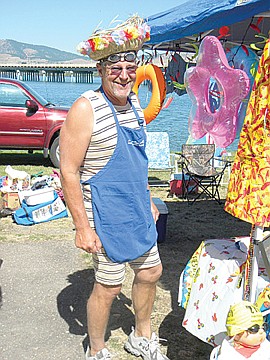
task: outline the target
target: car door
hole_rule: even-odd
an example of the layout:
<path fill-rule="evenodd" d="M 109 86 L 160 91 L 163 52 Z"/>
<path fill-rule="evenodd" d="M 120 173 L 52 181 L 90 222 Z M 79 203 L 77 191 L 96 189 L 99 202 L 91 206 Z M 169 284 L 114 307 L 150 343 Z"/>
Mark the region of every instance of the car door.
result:
<path fill-rule="evenodd" d="M 43 148 L 47 125 L 43 107 L 24 89 L 15 84 L 3 83 L 0 82 L 0 146 L 3 148 L 28 148 L 26 149 L 35 148 Z M 33 100 L 37 103 L 38 107 L 37 111 L 27 109 L 26 104 L 26 100 Z"/>

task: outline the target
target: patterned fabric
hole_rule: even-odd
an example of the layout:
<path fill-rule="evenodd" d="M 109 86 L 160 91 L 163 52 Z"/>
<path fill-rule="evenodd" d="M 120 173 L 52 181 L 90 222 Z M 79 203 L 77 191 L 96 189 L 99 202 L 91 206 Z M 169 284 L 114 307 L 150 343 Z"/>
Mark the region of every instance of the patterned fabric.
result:
<path fill-rule="evenodd" d="M 200 339 L 214 346 L 220 344 L 226 335 L 226 318 L 230 305 L 235 302 L 241 301 L 243 288 L 240 285 L 242 277 L 243 266 L 247 257 L 247 245 L 244 243 L 249 241 L 249 238 L 241 238 L 242 246 L 230 239 L 216 239 L 204 241 L 190 259 L 181 275 L 178 300 L 180 305 L 186 309 L 185 315 L 182 324 L 188 331 Z"/>
<path fill-rule="evenodd" d="M 211 162 L 214 156 L 215 150 L 215 144 L 206 144 L 208 145 L 202 144 L 204 145 L 182 145 L 182 153 L 187 162 L 186 165 L 189 173 L 194 174 L 200 176 L 214 176 L 218 174 Z"/>
<path fill-rule="evenodd" d="M 227 197 L 224 209 L 232 215 L 242 220 L 249 222 L 258 226 L 266 227 L 270 226 L 270 113 L 269 109 L 270 105 L 270 38 L 267 42 L 261 57 L 250 98 L 244 123 L 241 133 L 237 152 L 231 174 Z"/>
<path fill-rule="evenodd" d="M 170 151 L 169 138 L 168 133 L 164 132 L 147 132 L 146 152 L 148 159 L 148 169 L 167 169 L 171 168 L 170 159 Z"/>
<path fill-rule="evenodd" d="M 126 267 L 126 263 L 116 263 L 111 261 L 106 255 L 103 247 L 101 251 L 95 254 L 92 254 L 93 264 L 95 272 L 95 277 L 98 282 L 104 284 L 111 286 L 114 285 L 118 285 L 123 283 L 125 279 Z M 161 262 L 157 246 L 157 244 L 146 253 L 142 256 L 128 263 L 132 269 L 143 269 L 153 267 L 159 265 Z"/>

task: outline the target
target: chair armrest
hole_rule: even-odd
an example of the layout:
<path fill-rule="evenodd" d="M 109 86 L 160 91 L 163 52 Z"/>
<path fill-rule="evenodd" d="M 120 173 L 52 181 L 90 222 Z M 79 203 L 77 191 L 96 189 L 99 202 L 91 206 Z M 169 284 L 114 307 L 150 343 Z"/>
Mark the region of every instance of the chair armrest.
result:
<path fill-rule="evenodd" d="M 213 160 L 215 160 L 219 162 L 219 163 L 223 163 L 224 165 L 222 166 L 226 167 L 231 165 L 234 161 L 232 160 L 228 160 L 223 158 L 217 157 L 213 157 Z"/>
<path fill-rule="evenodd" d="M 218 157 L 213 157 L 214 160 L 216 160 L 226 163 L 232 163 L 235 161 L 231 160 L 230 160 Z"/>
<path fill-rule="evenodd" d="M 183 153 L 178 153 L 180 154 L 176 154 L 178 155 L 178 159 L 180 159 L 177 161 L 182 162 L 187 162 L 188 161 L 186 157 Z"/>
<path fill-rule="evenodd" d="M 170 153 L 170 162 L 171 166 L 175 172 L 176 173 L 178 173 L 178 161 L 180 157 L 179 154 L 174 153 Z"/>
<path fill-rule="evenodd" d="M 179 152 L 177 159 L 177 170 L 179 166 L 182 172 L 184 171 L 188 171 L 188 166 L 187 168 L 188 161 L 184 154 L 180 153 Z"/>

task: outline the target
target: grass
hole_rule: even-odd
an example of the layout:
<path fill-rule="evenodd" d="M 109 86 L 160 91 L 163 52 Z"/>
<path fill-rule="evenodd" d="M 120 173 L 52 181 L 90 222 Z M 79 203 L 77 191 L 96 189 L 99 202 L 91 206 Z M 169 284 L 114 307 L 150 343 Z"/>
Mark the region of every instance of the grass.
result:
<path fill-rule="evenodd" d="M 45 159 L 41 151 L 35 151 L 32 154 L 27 151 L 15 150 L 10 151 L 4 150 L 0 150 L 0 176 L 6 176 L 5 170 L 7 165 L 11 165 L 15 169 L 21 171 L 25 171 L 29 174 L 33 176 L 39 173 L 43 175 L 50 175 L 54 170 L 59 171 L 59 170 L 54 168 L 49 159 Z M 149 176 L 149 180 L 166 181 L 170 180 L 170 171 L 150 171 Z"/>
<path fill-rule="evenodd" d="M 2 176 L 6 175 L 5 171 L 6 165 L 11 165 L 14 169 L 22 171 L 26 171 L 29 175 L 34 175 L 38 173 L 42 173 L 42 175 L 50 175 L 54 169 L 49 159 L 44 159 L 42 151 L 35 151 L 32 153 L 28 153 L 28 151 L 18 150 L 0 150 L 0 175 Z"/>
<path fill-rule="evenodd" d="M 59 169 L 55 169 L 49 159 L 44 159 L 42 151 L 35 151 L 32 153 L 28 153 L 28 151 L 16 150 L 0 150 L 0 176 L 5 176 L 6 174 L 5 170 L 7 165 L 11 165 L 14 169 L 22 171 L 26 171 L 29 175 L 33 176 L 37 174 L 46 175 L 51 175 L 53 172 L 53 170 L 59 171 Z M 163 186 L 156 186 L 152 187 L 152 191 L 153 196 L 158 196 L 159 192 L 164 191 L 164 187 L 169 187 L 169 182 L 171 175 L 170 171 L 161 171 L 149 170 L 149 182 L 158 184 Z M 229 173 L 226 171 L 222 182 L 220 186 L 220 193 L 222 198 L 226 198 L 227 187 L 229 180 Z M 233 161 L 234 155 L 236 154 L 232 154 L 231 158 L 228 160 Z"/>
<path fill-rule="evenodd" d="M 180 326 L 185 311 L 177 305 L 177 299 L 179 276 L 189 258 L 203 239 L 215 236 L 219 238 L 230 236 L 230 230 L 233 235 L 245 233 L 242 231 L 233 229 L 232 223 L 225 223 L 226 218 L 221 207 L 215 201 L 199 201 L 190 207 L 182 198 L 166 198 L 169 192 L 170 171 L 150 171 L 149 176 L 150 180 L 166 181 L 168 185 L 160 187 L 156 186 L 151 187 L 152 196 L 159 197 L 165 201 L 169 210 L 167 229 L 166 242 L 159 246 L 164 268 L 163 276 L 158 284 L 157 293 L 152 316 L 153 329 L 162 337 L 167 338 L 168 342 L 164 345 L 163 352 L 168 351 L 168 357 L 173 360 L 182 358 L 189 359 L 205 360 L 209 355 L 211 349 L 209 345 L 200 341 Z M 33 226 L 19 226 L 8 217 L 0 220 L 0 242 L 19 243 L 29 242 L 33 243 L 40 242 L 45 242 L 50 239 L 56 241 L 67 240 L 69 245 L 74 247 L 74 231 L 71 217 L 59 219 L 55 221 L 37 224 Z M 131 284 L 133 280 L 133 273 L 128 267 L 125 282 L 122 289 L 121 295 L 115 304 L 110 320 L 111 335 L 109 339 L 109 348 L 123 360 L 132 360 L 132 356 L 124 352 L 123 344 L 133 322 L 133 311 L 131 305 Z M 50 175 L 54 169 L 49 160 L 43 158 L 42 152 L 36 152 L 29 154 L 25 151 L 0 151 L 0 175 L 4 177 L 6 165 L 11 165 L 14 169 L 25 171 L 32 175 L 39 173 L 43 175 Z M 83 252 L 81 256 L 84 267 L 92 269 L 92 261 L 88 254 Z M 224 192 L 223 199 L 226 193 L 226 185 L 224 185 Z M 236 222 L 239 226 L 244 222 Z M 233 218 L 228 215 L 229 219 Z"/>

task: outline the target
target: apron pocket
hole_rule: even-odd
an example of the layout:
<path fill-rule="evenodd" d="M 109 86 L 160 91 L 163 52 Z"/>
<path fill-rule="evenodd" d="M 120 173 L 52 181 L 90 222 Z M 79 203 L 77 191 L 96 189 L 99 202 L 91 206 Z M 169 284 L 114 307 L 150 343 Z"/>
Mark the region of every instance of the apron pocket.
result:
<path fill-rule="evenodd" d="M 150 192 L 147 188 L 145 191 L 141 190 L 139 194 L 134 193 L 133 196 L 133 203 L 134 209 L 136 209 L 137 210 L 133 212 L 133 220 L 135 224 L 142 223 L 142 222 L 147 223 L 147 226 L 150 226 L 151 222 L 152 222 L 153 218 L 151 211 Z"/>
<path fill-rule="evenodd" d="M 102 196 L 103 200 L 106 205 L 102 206 L 99 211 L 100 215 L 100 220 L 102 225 L 112 225 L 110 226 L 119 225 L 126 226 L 133 221 L 133 215 L 132 217 L 134 207 L 133 196 L 135 196 L 131 193 L 121 193 L 119 194 L 112 194 L 106 195 L 108 194 Z"/>
<path fill-rule="evenodd" d="M 130 222 L 128 225 L 120 226 L 122 225 L 110 226 L 102 226 L 102 232 L 103 240 L 102 242 L 105 249 L 107 255 L 113 262 L 117 262 L 121 263 L 130 261 L 138 258 L 144 254 L 153 246 L 154 242 L 147 239 L 147 230 L 144 225 L 142 229 L 138 228 L 136 233 L 135 231 L 129 227 L 133 225 Z"/>

